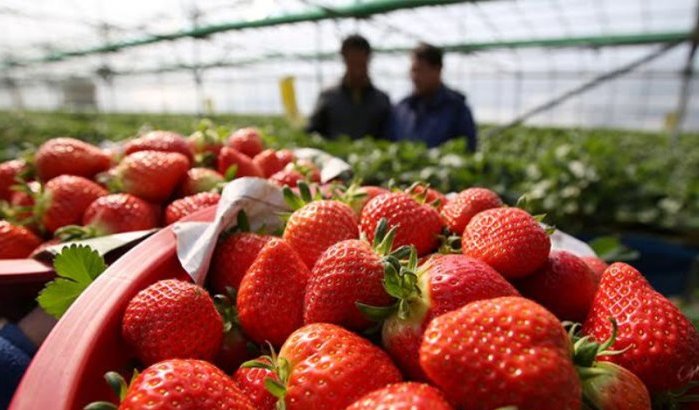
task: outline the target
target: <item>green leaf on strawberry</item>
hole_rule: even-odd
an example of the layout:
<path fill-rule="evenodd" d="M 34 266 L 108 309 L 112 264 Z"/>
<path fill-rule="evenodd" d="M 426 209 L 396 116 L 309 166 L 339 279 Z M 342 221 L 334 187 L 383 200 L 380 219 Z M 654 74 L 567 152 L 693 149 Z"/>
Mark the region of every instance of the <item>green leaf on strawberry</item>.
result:
<path fill-rule="evenodd" d="M 46 285 L 37 298 L 39 304 L 43 310 L 56 318 L 60 318 L 80 295 L 107 267 L 105 262 L 98 252 L 85 245 L 72 245 L 63 249 L 54 260 L 54 268 L 58 277 Z"/>

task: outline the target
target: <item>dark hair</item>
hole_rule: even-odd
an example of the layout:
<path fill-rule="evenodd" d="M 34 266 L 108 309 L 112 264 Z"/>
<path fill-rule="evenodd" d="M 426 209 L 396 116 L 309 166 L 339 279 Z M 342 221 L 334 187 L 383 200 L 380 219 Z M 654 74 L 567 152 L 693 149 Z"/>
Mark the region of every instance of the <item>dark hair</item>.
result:
<path fill-rule="evenodd" d="M 425 43 L 421 43 L 412 50 L 412 55 L 418 60 L 425 62 L 434 67 L 442 68 L 443 62 L 443 53 L 442 49 L 432 45 Z"/>
<path fill-rule="evenodd" d="M 349 50 L 358 50 L 363 51 L 370 55 L 371 51 L 371 47 L 368 41 L 362 36 L 357 34 L 353 34 L 345 38 L 342 43 L 341 48 L 341 54 L 343 54 Z"/>

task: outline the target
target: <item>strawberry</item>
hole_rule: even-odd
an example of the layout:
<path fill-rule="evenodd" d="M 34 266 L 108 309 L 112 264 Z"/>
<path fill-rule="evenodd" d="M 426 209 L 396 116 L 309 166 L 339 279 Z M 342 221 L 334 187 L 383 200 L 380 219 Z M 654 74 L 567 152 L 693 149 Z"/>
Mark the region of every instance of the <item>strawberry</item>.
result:
<path fill-rule="evenodd" d="M 390 295 L 383 290 L 384 271 L 389 255 L 395 230 L 388 232 L 385 220 L 378 228 L 373 246 L 362 240 L 351 239 L 339 242 L 329 247 L 315 263 L 306 290 L 304 305 L 304 324 L 320 322 L 337 324 L 352 330 L 362 330 L 370 327 L 372 323 L 364 317 L 356 305 L 357 302 L 367 305 L 382 307 L 389 306 L 393 301 Z"/>
<path fill-rule="evenodd" d="M 267 387 L 288 410 L 339 410 L 344 409 L 368 393 L 393 383 L 401 382 L 401 374 L 385 353 L 367 340 L 345 329 L 335 325 L 322 323 L 316 323 L 302 327 L 291 334 L 282 347 L 278 357 L 267 358 L 274 364 L 254 363 L 243 364 L 268 368 L 276 373 L 277 381 L 268 379 Z"/>
<path fill-rule="evenodd" d="M 179 192 L 182 197 L 193 195 L 202 192 L 208 192 L 217 191 L 225 181 L 224 177 L 216 171 L 208 168 L 195 167 L 188 170 L 183 180 Z"/>
<path fill-rule="evenodd" d="M 285 150 L 276 151 L 271 149 L 267 149 L 254 156 L 253 161 L 262 171 L 265 178 L 268 178 L 274 174 L 282 170 L 286 165 L 294 160 L 294 156 L 291 151 Z"/>
<path fill-rule="evenodd" d="M 410 263 L 391 279 L 387 272 L 386 290 L 400 301 L 392 313 L 383 324 L 382 335 L 382 344 L 404 373 L 414 379 L 424 380 L 426 378 L 419 364 L 419 350 L 425 329 L 434 318 L 474 301 L 504 296 L 517 296 L 518 292 L 499 273 L 483 262 L 463 255 L 435 255 L 418 268 L 414 256 Z M 390 284 L 401 283 L 401 278 L 407 286 L 397 287 Z M 412 275 L 413 279 L 405 277 Z"/>
<path fill-rule="evenodd" d="M 5 220 L 0 220 L 0 259 L 20 259 L 27 258 L 32 252 L 36 248 L 42 243 L 41 239 L 24 227 L 12 224 Z"/>
<path fill-rule="evenodd" d="M 163 360 L 174 358 L 193 358 L 209 360 L 213 358 L 220 346 L 223 334 L 223 322 L 206 290 L 194 284 L 174 279 L 169 279 L 156 282 L 138 293 L 128 304 L 122 320 L 122 334 L 127 343 L 133 348 L 138 358 L 147 365 Z"/>
<path fill-rule="evenodd" d="M 536 272 L 518 281 L 516 286 L 524 296 L 536 301 L 553 313 L 560 319 L 581 322 L 585 320 L 596 291 L 598 283 L 598 278 L 585 262 L 578 257 L 568 252 L 555 250 L 551 253 L 545 266 Z"/>
<path fill-rule="evenodd" d="M 26 163 L 22 160 L 12 160 L 0 163 L 0 200 L 9 201 L 14 191 L 11 188 L 17 183 L 16 178 L 26 167 Z"/>
<path fill-rule="evenodd" d="M 83 227 L 66 227 L 57 231 L 69 236 L 71 240 L 76 237 L 83 238 L 94 237 L 114 234 L 118 233 L 151 229 L 158 226 L 158 209 L 153 205 L 139 198 L 129 194 L 111 194 L 99 198 L 92 202 L 85 212 L 82 221 Z"/>
<path fill-rule="evenodd" d="M 612 363 L 596 360 L 600 356 L 619 353 L 607 349 L 614 344 L 617 329 L 615 321 L 611 321 L 613 327 L 612 336 L 601 345 L 587 337 L 581 337 L 576 334 L 579 324 L 574 324 L 568 333 L 571 337 L 573 357 L 579 377 L 582 382 L 584 409 L 626 410 L 651 410 L 651 401 L 648 391 L 642 381 L 630 371 L 622 367 Z"/>
<path fill-rule="evenodd" d="M 543 267 L 546 263 L 551 245 L 550 240 L 545 230 L 539 224 L 536 219 L 523 210 L 516 208 L 494 208 L 479 213 L 472 218 L 464 230 L 462 240 L 462 249 L 464 254 L 481 260 L 487 263 L 508 279 L 524 277 Z"/>
<path fill-rule="evenodd" d="M 255 157 L 258 154 L 264 149 L 260 131 L 255 128 L 249 127 L 247 128 L 242 128 L 237 130 L 228 137 L 227 145 L 235 150 L 244 154 L 251 158 Z"/>
<path fill-rule="evenodd" d="M 578 410 L 581 405 L 581 386 L 571 359 L 568 336 L 556 317 L 535 302 L 515 296 L 476 301 L 433 319 L 427 327 L 420 349 L 420 364 L 431 381 L 444 392 L 449 400 L 460 408 L 489 410 L 511 405 L 521 410 Z"/>
<path fill-rule="evenodd" d="M 386 218 L 389 226 L 397 228 L 394 243 L 394 249 L 406 245 L 415 245 L 419 256 L 423 256 L 437 249 L 439 242 L 438 236 L 442 229 L 442 221 L 436 209 L 429 205 L 421 204 L 406 193 L 390 193 L 383 195 L 379 195 L 368 202 L 362 210 L 360 219 L 361 231 L 366 236 L 368 240 L 372 241 L 378 223 L 382 218 Z"/>
<path fill-rule="evenodd" d="M 63 137 L 48 140 L 40 146 L 35 155 L 35 164 L 38 177 L 43 181 L 47 181 L 55 177 L 62 175 L 75 175 L 87 178 L 91 178 L 99 172 L 107 170 L 111 164 L 111 157 L 97 147 L 76 139 Z"/>
<path fill-rule="evenodd" d="M 195 155 L 210 154 L 217 157 L 224 144 L 218 134 L 213 130 L 200 130 L 195 132 L 186 138 L 191 152 L 195 154 Z"/>
<path fill-rule="evenodd" d="M 387 189 L 376 186 L 360 186 L 356 184 L 353 184 L 347 187 L 340 184 L 335 184 L 331 190 L 331 196 L 346 203 L 351 206 L 357 215 L 361 215 L 361 211 L 368 202 L 375 197 L 381 195 L 392 192 Z"/>
<path fill-rule="evenodd" d="M 582 381 L 586 399 L 598 407 L 592 407 L 607 410 L 651 410 L 651 400 L 648 391 L 643 383 L 636 375 L 620 366 L 611 363 L 601 362 L 594 367 L 594 371 Z"/>
<path fill-rule="evenodd" d="M 114 188 L 118 191 L 129 193 L 151 202 L 159 203 L 169 198 L 184 177 L 189 167 L 189 160 L 184 155 L 174 152 L 146 151 L 138 151 L 124 158 L 115 171 L 115 178 L 111 182 Z"/>
<path fill-rule="evenodd" d="M 452 408 L 445 399 L 442 393 L 433 387 L 426 384 L 411 382 L 404 382 L 390 385 L 381 389 L 372 392 L 362 397 L 347 408 L 347 410 L 375 410 L 379 409 L 406 410 L 451 410 Z"/>
<path fill-rule="evenodd" d="M 581 258 L 595 274 L 599 280 L 604 272 L 609 266 L 605 261 L 598 257 L 594 256 L 581 257 Z"/>
<path fill-rule="evenodd" d="M 320 171 L 311 161 L 299 160 L 295 162 L 287 164 L 281 171 L 275 173 L 269 177 L 269 180 L 280 186 L 296 187 L 300 181 L 304 181 L 313 183 L 317 183 L 321 182 Z"/>
<path fill-rule="evenodd" d="M 64 226 L 77 224 L 81 223 L 86 209 L 98 198 L 109 194 L 106 190 L 99 185 L 83 177 L 70 175 L 62 175 L 49 180 L 46 184 L 43 191 L 35 201 L 33 214 L 40 222 L 44 229 L 51 233 Z"/>
<path fill-rule="evenodd" d="M 283 235 L 284 240 L 297 252 L 307 266 L 312 269 L 316 261 L 327 248 L 340 241 L 351 239 L 356 239 L 359 235 L 357 218 L 349 206 L 341 202 L 333 200 L 321 200 L 313 201 L 310 197 L 310 192 L 303 192 L 302 198 L 294 196 L 289 189 L 285 187 L 285 197 L 291 208 L 295 210 L 288 219 Z"/>
<path fill-rule="evenodd" d="M 473 217 L 480 212 L 489 209 L 501 207 L 503 204 L 499 196 L 494 192 L 485 188 L 469 188 L 459 193 L 441 209 L 441 214 L 448 229 L 452 232 L 458 235 L 462 235 L 466 226 Z"/>
<path fill-rule="evenodd" d="M 223 174 L 228 179 L 233 179 L 229 176 L 234 176 L 235 178 L 248 176 L 253 177 L 263 177 L 263 174 L 259 167 L 246 155 L 230 147 L 224 147 L 220 152 L 218 159 L 218 164 L 217 168 L 219 173 Z M 234 170 L 230 167 L 235 167 Z"/>
<path fill-rule="evenodd" d="M 310 272 L 300 257 L 283 239 L 273 238 L 263 247 L 243 278 L 238 292 L 237 303 L 238 317 L 245 334 L 258 343 L 267 341 L 276 346 L 280 346 L 292 332 L 301 326 L 303 322 L 303 296 Z"/>
<path fill-rule="evenodd" d="M 210 363 L 201 360 L 185 359 L 170 359 L 152 365 L 137 376 L 130 385 L 120 406 L 119 410 L 164 409 L 196 410 L 205 409 L 250 410 L 256 409 L 248 398 L 227 375 Z"/>
<path fill-rule="evenodd" d="M 412 185 L 405 190 L 406 193 L 414 197 L 418 202 L 431 205 L 440 211 L 448 201 L 446 196 L 437 190 L 432 188 L 427 184 L 419 182 Z"/>
<path fill-rule="evenodd" d="M 624 263 L 614 263 L 603 273 L 598 289 L 583 327 L 583 333 L 597 340 L 606 340 L 612 332 L 612 326 L 608 319 L 613 317 L 618 325 L 618 334 L 611 348 L 624 352 L 611 356 L 604 356 L 600 359 L 615 363 L 631 371 L 643 381 L 648 389 L 652 393 L 679 388 L 695 378 L 699 372 L 699 334 L 692 324 L 673 303 L 654 290 L 641 274 L 634 268 Z"/>
<path fill-rule="evenodd" d="M 185 217 L 205 208 L 212 206 L 217 205 L 221 198 L 220 194 L 212 192 L 203 192 L 185 197 L 174 201 L 165 208 L 165 224 L 168 225 L 175 223 Z"/>
<path fill-rule="evenodd" d="M 243 366 L 236 370 L 232 377 L 237 386 L 243 393 L 247 395 L 257 410 L 276 410 L 277 398 L 268 391 L 265 386 L 265 380 L 268 379 L 279 381 L 279 379 L 273 370 L 268 367 L 247 367 Z M 254 360 L 266 366 L 272 366 L 272 362 L 263 356 Z"/>
<path fill-rule="evenodd" d="M 171 131 L 155 130 L 147 133 L 137 138 L 131 140 L 126 143 L 124 149 L 125 154 L 129 155 L 137 152 L 146 151 L 173 152 L 183 154 L 191 162 L 194 158 L 188 142 L 182 135 Z"/>
<path fill-rule="evenodd" d="M 225 293 L 227 288 L 239 289 L 241 281 L 249 268 L 255 260 L 262 249 L 270 240 L 271 236 L 248 232 L 237 232 L 222 239 L 216 246 L 211 262 L 208 276 L 212 289 L 217 293 Z"/>

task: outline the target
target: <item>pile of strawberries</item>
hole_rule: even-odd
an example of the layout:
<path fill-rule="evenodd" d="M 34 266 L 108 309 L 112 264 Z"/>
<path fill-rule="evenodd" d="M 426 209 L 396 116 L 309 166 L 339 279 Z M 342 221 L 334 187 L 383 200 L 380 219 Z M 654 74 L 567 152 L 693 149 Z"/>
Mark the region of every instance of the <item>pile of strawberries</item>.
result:
<path fill-rule="evenodd" d="M 11 160 L 0 164 L 0 259 L 26 258 L 33 253 L 57 242 L 148 229 L 170 224 L 200 209 L 218 203 L 222 186 L 230 179 L 246 176 L 268 178 L 282 185 L 294 186 L 299 179 L 319 182 L 319 171 L 311 162 L 296 160 L 291 151 L 264 149 L 259 131 L 253 128 L 242 128 L 223 138 L 199 131 L 188 137 L 165 131 L 150 131 L 113 149 L 106 150 L 73 138 L 55 138 L 46 142 L 25 159 Z"/>
<path fill-rule="evenodd" d="M 420 183 L 403 191 L 372 187 L 350 187 L 321 198 L 301 182 L 298 196 L 285 187 L 285 196 L 292 209 L 281 234 L 246 232 L 244 220 L 220 238 L 209 269 L 206 290 L 182 278 L 158 281 L 140 292 L 129 302 L 121 322 L 122 337 L 145 369 L 120 391 L 120 408 L 241 409 L 517 409 L 522 410 L 609 409 L 693 408 L 691 391 L 699 377 L 699 335 L 690 321 L 665 297 L 654 290 L 637 270 L 623 262 L 608 266 L 597 258 L 584 259 L 565 251 L 552 250 L 549 233 L 539 220 L 520 208 L 505 206 L 493 191 L 472 187 L 449 198 Z"/>

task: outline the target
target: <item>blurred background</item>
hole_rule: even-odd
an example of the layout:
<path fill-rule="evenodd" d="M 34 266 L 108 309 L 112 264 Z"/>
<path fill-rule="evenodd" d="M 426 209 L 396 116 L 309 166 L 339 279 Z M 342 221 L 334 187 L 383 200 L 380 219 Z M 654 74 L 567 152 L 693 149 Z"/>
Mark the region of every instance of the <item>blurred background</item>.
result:
<path fill-rule="evenodd" d="M 524 116 L 527 124 L 638 129 L 674 132 L 677 126 L 693 131 L 699 129 L 699 102 L 690 98 L 699 88 L 687 70 L 697 12 L 694 0 L 528 0 L 524 1 L 282 0 L 155 0 L 151 1 L 5 0 L 0 5 L 0 109 L 63 110 L 202 114 L 225 113 L 279 115 L 294 109 L 283 103 L 279 82 L 291 76 L 299 113 L 308 115 L 320 89 L 337 82 L 343 70 L 337 49 L 342 38 L 352 33 L 362 33 L 376 49 L 372 67 L 373 81 L 395 101 L 410 91 L 408 51 L 420 40 L 446 48 L 445 82 L 465 93 L 479 123 L 504 124 Z M 527 116 L 534 109 L 552 102 L 550 108 Z"/>

